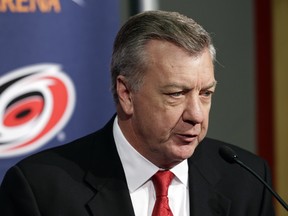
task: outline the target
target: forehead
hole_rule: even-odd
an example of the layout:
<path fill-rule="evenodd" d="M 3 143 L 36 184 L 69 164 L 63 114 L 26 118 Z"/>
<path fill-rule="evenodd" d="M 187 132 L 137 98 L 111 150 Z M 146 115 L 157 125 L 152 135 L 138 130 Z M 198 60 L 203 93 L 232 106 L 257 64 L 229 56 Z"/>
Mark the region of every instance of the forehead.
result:
<path fill-rule="evenodd" d="M 190 82 L 193 80 L 201 80 L 204 82 L 214 82 L 214 69 L 213 60 L 211 55 L 208 49 L 203 50 L 200 54 L 196 56 L 191 54 L 187 52 L 183 49 L 169 42 L 163 41 L 151 40 L 146 46 L 146 52 L 148 55 L 148 67 L 146 72 L 146 76 L 151 76 L 155 79 L 158 79 L 158 82 L 171 80 L 176 81 L 178 80 L 184 83 L 186 82 Z"/>

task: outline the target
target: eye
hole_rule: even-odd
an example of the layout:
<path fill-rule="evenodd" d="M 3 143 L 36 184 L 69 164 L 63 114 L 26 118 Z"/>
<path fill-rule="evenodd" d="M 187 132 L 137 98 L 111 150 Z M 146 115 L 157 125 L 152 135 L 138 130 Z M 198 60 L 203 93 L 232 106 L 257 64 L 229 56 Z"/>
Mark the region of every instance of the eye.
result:
<path fill-rule="evenodd" d="M 200 91 L 200 95 L 204 97 L 208 97 L 207 98 L 212 96 L 212 95 L 214 92 L 210 90 L 202 90 L 204 91 Z"/>
<path fill-rule="evenodd" d="M 183 96 L 185 93 L 185 91 L 180 91 L 176 92 L 166 93 L 166 95 L 177 98 L 178 97 Z"/>
<path fill-rule="evenodd" d="M 184 93 L 182 92 L 176 92 L 168 94 L 171 96 L 178 97 L 182 95 Z"/>

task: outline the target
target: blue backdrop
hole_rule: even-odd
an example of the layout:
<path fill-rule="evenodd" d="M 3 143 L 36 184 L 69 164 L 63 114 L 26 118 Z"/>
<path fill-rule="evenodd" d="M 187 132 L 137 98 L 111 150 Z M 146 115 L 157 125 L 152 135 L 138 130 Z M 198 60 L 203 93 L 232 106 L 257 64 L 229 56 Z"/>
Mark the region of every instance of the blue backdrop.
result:
<path fill-rule="evenodd" d="M 38 0 L 14 1 L 0 1 L 0 182 L 8 168 L 24 157 L 44 149 L 63 144 L 89 133 L 103 126 L 106 121 L 112 116 L 115 111 L 110 88 L 110 82 L 109 65 L 113 41 L 119 26 L 119 2 L 115 0 Z"/>

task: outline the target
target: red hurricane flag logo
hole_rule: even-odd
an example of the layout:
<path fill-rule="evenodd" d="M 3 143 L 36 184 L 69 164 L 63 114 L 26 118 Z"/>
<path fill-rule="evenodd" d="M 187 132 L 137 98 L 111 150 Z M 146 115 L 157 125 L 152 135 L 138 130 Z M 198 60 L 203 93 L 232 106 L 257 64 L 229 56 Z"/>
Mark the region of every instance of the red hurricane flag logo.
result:
<path fill-rule="evenodd" d="M 0 158 L 21 155 L 32 151 L 44 145 L 56 135 L 66 124 L 70 118 L 73 112 L 75 104 L 75 91 L 73 83 L 70 79 L 61 69 L 60 65 L 54 64 L 40 64 L 26 67 L 10 72 L 7 75 L 0 77 Z"/>

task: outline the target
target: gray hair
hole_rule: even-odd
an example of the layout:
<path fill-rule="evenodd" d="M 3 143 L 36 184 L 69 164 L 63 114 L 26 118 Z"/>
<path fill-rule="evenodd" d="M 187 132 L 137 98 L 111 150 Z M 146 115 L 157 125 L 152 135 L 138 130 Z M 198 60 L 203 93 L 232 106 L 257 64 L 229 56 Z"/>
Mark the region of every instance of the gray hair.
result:
<path fill-rule="evenodd" d="M 117 82 L 117 76 L 122 75 L 126 77 L 127 84 L 132 91 L 137 91 L 141 85 L 145 70 L 149 63 L 149 57 L 145 51 L 145 45 L 152 40 L 157 40 L 168 41 L 185 50 L 189 53 L 196 56 L 201 54 L 205 48 L 208 48 L 211 54 L 213 61 L 215 61 L 216 52 L 210 36 L 203 27 L 190 18 L 176 12 L 160 11 L 146 11 L 131 17 L 122 27 L 119 31 L 114 42 L 111 66 L 111 70 L 112 92 L 115 102 L 118 103 L 118 97 L 116 88 Z"/>

